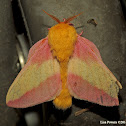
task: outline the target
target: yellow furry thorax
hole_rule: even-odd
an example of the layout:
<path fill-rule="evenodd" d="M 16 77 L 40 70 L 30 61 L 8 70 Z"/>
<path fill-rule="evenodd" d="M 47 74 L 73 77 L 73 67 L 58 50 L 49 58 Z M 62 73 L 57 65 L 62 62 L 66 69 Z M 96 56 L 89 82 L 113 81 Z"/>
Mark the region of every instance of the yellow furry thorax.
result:
<path fill-rule="evenodd" d="M 59 96 L 56 97 L 53 102 L 56 107 L 60 109 L 65 109 L 69 108 L 72 104 L 72 98 L 67 87 L 67 68 L 69 59 L 72 55 L 73 54 L 74 46 L 76 42 L 77 38 L 77 33 L 74 27 L 69 25 L 70 24 L 66 24 L 62 22 L 50 28 L 48 36 L 48 41 L 51 48 L 52 53 L 54 58 L 58 58 L 57 59 L 60 65 L 60 70 L 62 85 L 62 90 Z"/>
<path fill-rule="evenodd" d="M 53 56 L 57 58 L 58 60 L 59 61 L 68 60 L 69 58 L 72 54 L 74 47 L 77 37 L 77 33 L 74 27 L 69 25 L 70 24 L 66 24 L 62 22 L 50 28 L 48 35 L 48 38 L 49 44 L 53 53 Z"/>

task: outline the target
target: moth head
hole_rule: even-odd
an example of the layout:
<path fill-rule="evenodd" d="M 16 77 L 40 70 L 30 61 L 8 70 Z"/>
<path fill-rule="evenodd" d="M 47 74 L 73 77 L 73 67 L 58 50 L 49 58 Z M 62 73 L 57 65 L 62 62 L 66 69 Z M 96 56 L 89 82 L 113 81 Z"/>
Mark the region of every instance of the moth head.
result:
<path fill-rule="evenodd" d="M 77 40 L 77 34 L 76 30 L 70 22 L 71 21 L 81 14 L 81 13 L 79 14 L 66 19 L 65 18 L 63 22 L 62 22 L 57 18 L 55 16 L 51 15 L 45 11 L 43 10 L 46 14 L 50 16 L 53 20 L 55 20 L 58 24 L 55 25 L 50 28 L 48 34 L 48 42 L 52 49 L 55 50 L 59 50 L 67 44 L 67 48 L 68 47 L 72 47 L 71 49 L 73 49 L 73 48 L 74 45 Z M 72 52 L 74 50 L 70 51 Z M 65 56 L 67 57 L 66 54 Z M 57 56 L 58 58 L 58 55 Z"/>

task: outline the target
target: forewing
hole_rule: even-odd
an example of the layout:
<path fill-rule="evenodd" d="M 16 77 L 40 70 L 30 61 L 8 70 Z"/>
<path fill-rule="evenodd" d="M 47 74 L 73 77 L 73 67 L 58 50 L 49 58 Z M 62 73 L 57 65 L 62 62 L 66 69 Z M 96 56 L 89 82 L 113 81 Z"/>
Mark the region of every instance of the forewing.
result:
<path fill-rule="evenodd" d="M 121 89 L 121 85 L 115 77 L 102 61 L 100 54 L 98 50 L 94 44 L 88 40 L 80 36 L 78 36 L 73 55 L 69 61 L 68 68 L 68 88 L 72 96 L 73 96 L 78 99 L 86 100 L 92 102 L 97 103 L 101 105 L 108 106 L 112 106 L 117 105 L 119 104 L 118 99 L 119 85 Z"/>
<path fill-rule="evenodd" d="M 7 105 L 11 107 L 19 108 L 23 108 L 31 106 L 48 101 L 52 100 L 53 99 L 60 93 L 61 89 L 61 84 L 60 71 L 59 64 L 56 59 L 53 58 L 51 53 L 50 48 L 48 44 L 48 39 L 46 38 L 42 40 L 41 40 L 38 42 L 30 49 L 27 63 L 18 75 L 12 84 L 7 94 L 6 101 Z"/>

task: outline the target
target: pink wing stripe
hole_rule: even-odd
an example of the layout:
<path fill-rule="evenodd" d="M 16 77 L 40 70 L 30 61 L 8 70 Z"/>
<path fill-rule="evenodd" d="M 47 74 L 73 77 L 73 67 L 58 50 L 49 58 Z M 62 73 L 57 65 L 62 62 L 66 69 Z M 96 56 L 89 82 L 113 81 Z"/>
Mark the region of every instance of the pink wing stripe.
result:
<path fill-rule="evenodd" d="M 28 59 L 30 59 L 35 52 L 39 47 L 45 45 L 43 44 L 48 42 L 48 38 L 43 38 L 45 39 L 42 39 L 37 42 L 30 48 L 28 56 Z"/>
<path fill-rule="evenodd" d="M 52 59 L 53 59 L 52 54 L 50 48 L 48 44 L 48 39 L 46 38 L 42 40 L 41 40 L 34 45 L 33 46 L 30 50 L 29 52 L 28 61 L 29 63 L 29 59 L 31 63 L 34 64 L 35 63 L 40 64 L 47 60 Z"/>
<path fill-rule="evenodd" d="M 61 83 L 60 74 L 56 74 L 56 75 L 49 77 L 45 82 L 41 83 L 40 84 L 38 87 L 34 88 L 26 93 L 18 99 L 14 100 L 15 101 L 10 101 L 8 102 L 8 106 L 16 108 L 24 108 L 35 105 L 40 103 L 44 103 L 43 102 L 52 100 L 57 95 L 60 93 L 61 89 L 59 89 L 59 87 L 61 88 Z M 51 97 L 52 99 L 50 99 Z"/>
<path fill-rule="evenodd" d="M 44 38 L 46 39 L 43 39 L 34 44 L 31 48 L 29 52 L 28 58 L 27 62 L 22 70 L 21 70 L 16 79 L 20 77 L 21 74 L 22 76 L 22 74 L 27 68 L 29 66 L 33 64 L 37 64 L 38 66 L 42 64 L 43 62 L 48 60 L 53 59 L 53 58 L 50 48 L 48 44 L 48 38 Z"/>
<path fill-rule="evenodd" d="M 118 98 L 114 98 L 109 95 L 102 90 L 99 89 L 91 85 L 88 81 L 84 80 L 80 77 L 76 75 L 72 74 L 69 74 L 68 83 L 69 83 L 68 86 L 69 89 L 72 96 L 73 95 L 76 99 L 76 97 L 81 99 L 84 99 L 91 102 L 97 103 L 101 105 L 108 106 L 115 106 L 119 105 L 119 103 Z M 76 93 L 76 96 L 75 95 Z"/>
<path fill-rule="evenodd" d="M 101 56 L 99 51 L 95 45 L 94 43 L 83 37 L 79 36 L 78 35 L 77 41 L 78 39 L 79 43 L 83 43 L 80 45 L 84 45 L 84 44 L 90 48 L 97 56 L 97 57 L 101 59 Z"/>
<path fill-rule="evenodd" d="M 83 39 L 82 36 L 80 40 L 78 37 L 77 42 L 75 46 L 74 52 L 72 57 L 76 57 L 83 60 L 84 62 L 89 63 L 91 62 L 89 61 L 93 60 L 91 61 L 96 61 L 97 62 L 99 60 L 98 57 L 95 52 L 90 50 L 90 48 L 86 43 L 84 40 L 81 39 Z M 88 59 L 92 59 L 90 60 Z"/>

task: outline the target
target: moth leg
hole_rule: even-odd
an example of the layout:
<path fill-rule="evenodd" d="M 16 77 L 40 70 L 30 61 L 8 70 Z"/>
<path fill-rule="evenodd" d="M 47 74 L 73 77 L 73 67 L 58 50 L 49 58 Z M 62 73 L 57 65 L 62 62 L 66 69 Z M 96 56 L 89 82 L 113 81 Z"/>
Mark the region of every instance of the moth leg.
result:
<path fill-rule="evenodd" d="M 81 33 L 79 35 L 80 37 L 83 33 L 83 32 L 82 30 Z"/>
<path fill-rule="evenodd" d="M 78 116 L 85 112 L 90 110 L 90 109 L 95 105 L 91 106 L 88 108 L 82 109 L 76 112 L 75 113 L 75 114 L 73 115 Z"/>

